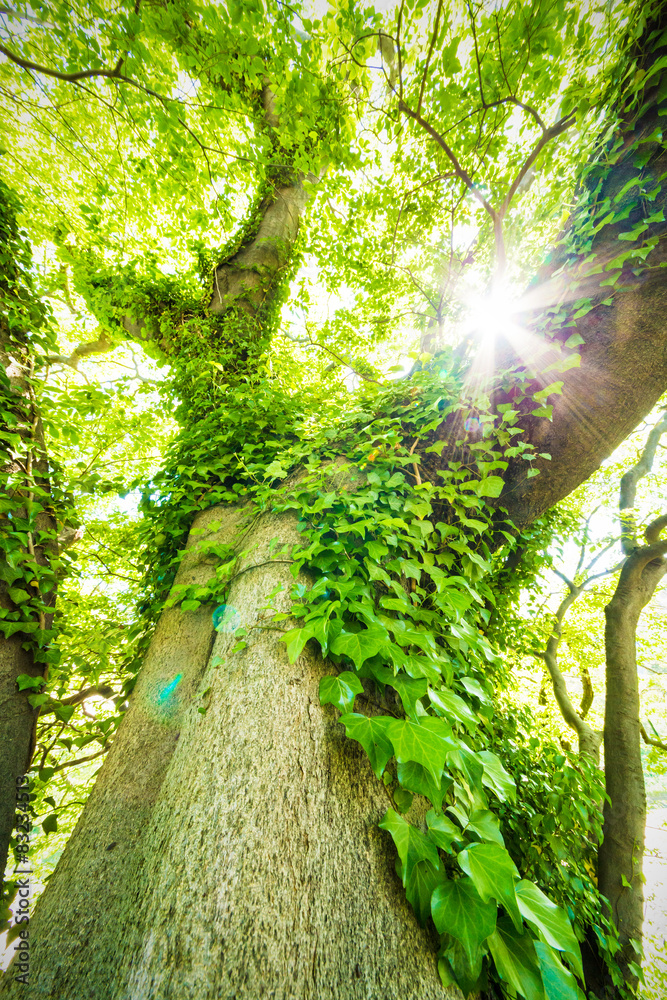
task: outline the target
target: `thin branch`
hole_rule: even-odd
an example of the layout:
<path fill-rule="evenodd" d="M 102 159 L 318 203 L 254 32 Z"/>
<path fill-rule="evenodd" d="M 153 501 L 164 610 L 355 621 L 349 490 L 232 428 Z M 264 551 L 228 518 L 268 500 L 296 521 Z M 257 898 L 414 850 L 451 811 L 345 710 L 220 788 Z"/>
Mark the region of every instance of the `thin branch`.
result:
<path fill-rule="evenodd" d="M 367 381 L 377 385 L 382 385 L 379 381 L 363 374 L 362 372 L 358 371 L 347 361 L 333 351 L 327 346 L 312 339 L 312 337 L 309 332 L 309 340 L 306 346 L 310 346 L 321 349 L 325 351 L 342 365 L 348 368 L 359 377 Z"/>
<path fill-rule="evenodd" d="M 80 758 L 71 761 L 67 761 L 56 766 L 53 770 L 56 772 L 66 768 L 79 765 L 91 761 L 108 752 L 110 745 L 106 745 L 103 749 L 96 753 Z"/>
<path fill-rule="evenodd" d="M 101 564 L 110 575 L 128 582 L 139 584 L 142 582 L 140 578 L 130 577 L 112 570 L 97 552 L 91 552 L 90 555 L 101 563 Z"/>
<path fill-rule="evenodd" d="M 401 99 L 399 103 L 399 109 L 423 128 L 443 150 L 451 162 L 457 177 L 465 184 L 467 188 L 482 205 L 494 221 L 496 217 L 496 212 L 488 201 L 477 188 L 468 172 L 462 167 L 452 149 L 440 134 L 417 112 L 413 110 Z"/>
<path fill-rule="evenodd" d="M 524 162 L 508 191 L 498 212 L 499 218 L 504 219 L 512 200 L 525 176 L 543 149 L 551 140 L 564 132 L 574 123 L 576 116 L 572 114 L 561 119 L 543 133 Z"/>
<path fill-rule="evenodd" d="M 633 509 L 635 504 L 638 481 L 651 471 L 657 448 L 663 433 L 667 432 L 667 412 L 658 421 L 649 434 L 639 459 L 636 464 L 625 473 L 621 479 L 619 503 L 622 532 L 621 542 L 624 551 L 628 556 L 639 546 L 636 538 L 637 528 Z"/>
<path fill-rule="evenodd" d="M 436 13 L 435 24 L 428 51 L 417 104 L 417 113 L 419 114 L 421 110 L 424 91 L 431 58 L 438 34 L 439 24 L 442 8 L 442 0 L 438 0 L 438 5 Z"/>
<path fill-rule="evenodd" d="M 123 82 L 163 102 L 172 101 L 178 103 L 184 103 L 175 98 L 168 98 L 125 75 L 120 72 L 122 60 L 111 70 L 84 70 L 71 73 L 62 72 L 25 59 L 12 52 L 0 43 L 0 53 L 4 54 L 11 62 L 28 71 L 34 72 L 67 82 L 75 83 L 83 79 L 102 78 Z"/>
<path fill-rule="evenodd" d="M 667 744 L 655 738 L 649 737 L 644 726 L 640 724 L 640 731 L 642 738 L 646 744 L 657 748 L 667 752 Z"/>
<path fill-rule="evenodd" d="M 113 688 L 107 685 L 97 687 L 88 687 L 70 696 L 59 701 L 51 701 L 42 706 L 40 713 L 40 720 L 44 716 L 53 712 L 62 705 L 68 706 L 77 705 L 89 698 L 95 696 L 99 696 L 107 699 L 112 695 L 116 693 Z"/>
<path fill-rule="evenodd" d="M 649 546 L 652 546 L 659 542 L 660 535 L 662 531 L 667 525 L 667 514 L 663 514 L 650 523 L 645 530 L 645 539 Z"/>

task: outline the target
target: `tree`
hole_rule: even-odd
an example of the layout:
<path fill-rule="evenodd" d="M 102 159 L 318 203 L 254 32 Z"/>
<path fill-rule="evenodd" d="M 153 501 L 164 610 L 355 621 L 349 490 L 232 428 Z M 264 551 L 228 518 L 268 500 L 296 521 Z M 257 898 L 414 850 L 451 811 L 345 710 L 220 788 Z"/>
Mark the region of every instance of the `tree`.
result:
<path fill-rule="evenodd" d="M 152 257 L 110 252 L 119 227 L 108 209 L 125 182 L 97 177 L 96 202 L 80 208 L 90 228 L 84 245 L 78 223 L 53 233 L 77 286 L 111 342 L 128 336 L 169 360 L 181 431 L 147 500 L 149 614 L 161 614 L 128 710 L 79 824 L 31 923 L 35 980 L 45 996 L 326 995 L 441 996 L 429 941 L 400 894 L 377 823 L 385 794 L 392 803 L 381 824 L 398 847 L 400 876 L 416 917 L 441 934 L 438 968 L 443 984 L 482 989 L 488 974 L 527 997 L 576 996 L 580 949 L 568 918 L 529 878 L 520 879 L 490 806 L 509 810 L 515 786 L 494 751 L 491 695 L 503 675 L 487 628 L 509 551 L 535 537 L 538 519 L 594 470 L 655 403 L 667 384 L 662 282 L 662 4 L 637 16 L 616 69 L 600 73 L 599 106 L 609 113 L 608 128 L 584 131 L 588 82 L 576 73 L 559 79 L 564 106 L 550 126 L 543 115 L 555 105 L 552 51 L 595 51 L 594 24 L 574 8 L 510 5 L 502 11 L 434 9 L 426 25 L 421 6 L 402 5 L 387 18 L 344 5 L 298 29 L 282 8 L 171 5 L 108 13 L 94 5 L 73 33 L 70 10 L 52 8 L 48 36 L 37 25 L 1 47 L 10 64 L 54 85 L 29 108 L 44 133 L 75 90 L 82 132 L 91 80 L 124 144 L 104 131 L 87 163 L 132 159 L 155 199 L 140 205 L 147 231 L 160 196 L 178 191 L 180 211 L 168 230 L 178 257 L 180 225 L 195 233 L 218 206 L 222 157 L 236 155 L 241 180 L 258 178 L 249 220 L 224 249 L 198 246 L 203 283 L 161 275 Z M 375 329 L 391 324 L 414 284 L 428 302 L 420 321 L 437 355 L 424 355 L 408 380 L 381 385 L 376 371 L 344 348 L 350 317 L 310 343 L 358 371 L 366 386 L 355 403 L 334 393 L 333 426 L 318 426 L 312 385 L 301 398 L 289 383 L 289 363 L 271 373 L 267 352 L 307 217 L 327 165 L 338 172 L 327 194 L 337 198 L 364 155 L 354 145 L 354 113 L 380 96 L 380 120 L 402 139 L 392 157 L 427 190 L 399 254 L 395 238 L 407 201 L 361 188 L 349 201 L 365 209 L 339 230 L 339 245 L 320 248 L 325 269 L 349 260 L 337 279 L 364 284 L 380 302 Z M 453 279 L 468 258 L 454 252 L 455 226 L 478 211 L 489 218 L 491 240 L 474 248 L 494 274 L 497 307 L 513 200 L 535 164 L 561 164 L 551 142 L 575 127 L 586 154 L 575 206 L 532 303 L 529 338 L 518 346 L 507 329 L 493 361 L 439 344 Z M 418 259 L 411 249 L 445 215 L 450 217 L 451 252 L 443 280 L 442 246 Z M 359 232 L 381 205 L 388 219 L 387 239 L 364 242 Z M 434 159 L 446 209 L 435 218 L 424 156 Z M 340 708 L 347 735 L 363 745 L 379 783 L 320 702 Z M 517 109 L 530 123 L 528 148 L 511 140 L 509 113 Z M 379 41 L 388 90 L 378 90 L 368 67 Z M 380 262 L 380 275 L 355 279 L 352 254 Z M 447 138 L 472 85 L 479 105 L 462 116 L 455 142 Z M 193 100 L 181 100 L 186 71 L 197 83 Z M 460 65 L 458 30 L 470 43 L 470 60 Z M 201 175 L 207 175 L 216 197 L 198 196 Z M 7 996 L 17 989 L 9 974 L 0 990 Z M 135 152 L 147 142 L 154 159 Z"/>
<path fill-rule="evenodd" d="M 0 343 L 3 434 L 2 475 L 3 565 L 0 580 L 0 601 L 5 621 L 0 670 L 3 712 L 0 733 L 1 762 L 0 863 L 4 872 L 15 811 L 18 779 L 28 771 L 33 751 L 37 711 L 20 692 L 16 682 L 21 675 L 30 683 L 42 677 L 50 659 L 47 647 L 52 627 L 55 587 L 54 521 L 49 511 L 50 490 L 43 430 L 34 392 L 35 358 L 27 343 L 27 329 L 32 330 L 36 344 L 50 341 L 46 313 L 32 291 L 29 269 L 30 253 L 28 244 L 22 240 L 15 219 L 16 204 L 6 186 L 1 185 L 2 213 L 0 220 L 0 250 L 2 262 Z M 22 639 L 29 634 L 36 641 L 27 650 Z"/>
<path fill-rule="evenodd" d="M 638 544 L 635 505 L 638 481 L 651 472 L 655 455 L 667 422 L 663 414 L 651 429 L 637 462 L 622 475 L 620 492 L 621 536 L 600 547 L 586 565 L 590 521 L 597 510 L 587 519 L 578 563 L 572 580 L 556 569 L 568 590 L 554 614 L 546 646 L 538 655 L 544 658 L 559 709 L 566 723 L 577 733 L 580 753 L 599 759 L 599 747 L 604 737 L 605 761 L 605 791 L 603 838 L 598 851 L 598 886 L 611 905 L 622 946 L 618 959 L 628 980 L 633 978 L 642 931 L 644 903 L 643 888 L 643 862 L 646 815 L 646 796 L 639 733 L 645 742 L 665 749 L 662 741 L 649 737 L 641 722 L 636 655 L 636 632 L 639 615 L 651 599 L 667 568 L 659 537 L 666 520 L 663 515 L 650 521 L 645 530 L 646 545 Z M 604 606 L 606 659 L 605 709 L 603 731 L 597 731 L 585 720 L 595 695 L 588 670 L 582 675 L 585 683 L 580 710 L 576 710 L 568 693 L 566 681 L 558 664 L 558 649 L 562 636 L 562 625 L 567 612 L 584 591 L 597 580 L 621 571 L 610 601 Z M 592 572 L 616 541 L 620 541 L 625 558 L 617 566 Z M 602 970 L 598 976 L 600 985 L 605 978 Z"/>

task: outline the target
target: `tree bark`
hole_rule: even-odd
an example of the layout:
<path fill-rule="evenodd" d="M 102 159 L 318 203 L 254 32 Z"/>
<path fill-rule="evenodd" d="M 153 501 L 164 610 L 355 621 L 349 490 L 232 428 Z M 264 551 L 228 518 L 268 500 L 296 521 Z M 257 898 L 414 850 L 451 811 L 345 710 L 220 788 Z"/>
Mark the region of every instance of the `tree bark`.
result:
<path fill-rule="evenodd" d="M 291 666 L 277 630 L 264 624 L 265 597 L 280 583 L 282 607 L 288 608 L 292 578 L 287 565 L 271 559 L 271 539 L 290 544 L 299 539 L 294 516 L 265 514 L 243 538 L 243 548 L 250 551 L 233 580 L 229 596 L 234 621 L 250 630 L 247 648 L 234 654 L 231 632 L 214 632 L 210 607 L 189 614 L 172 609 L 163 613 L 127 713 L 87 806 L 30 923 L 31 989 L 40 997 L 102 1000 L 274 998 L 427 1000 L 460 994 L 442 989 L 436 970 L 434 940 L 418 926 L 393 868 L 390 838 L 376 827 L 388 803 L 361 749 L 346 739 L 332 708 L 319 706 L 318 685 L 327 665 L 309 649 Z M 234 542 L 247 527 L 250 510 L 215 507 L 197 516 L 176 582 L 205 583 L 212 570 L 197 553 L 201 541 Z M 10 967 L 0 986 L 2 997 L 23 996 Z"/>
<path fill-rule="evenodd" d="M 643 860 L 646 813 L 646 797 L 640 747 L 641 728 L 636 656 L 636 627 L 641 613 L 667 570 L 665 558 L 667 543 L 658 543 L 656 534 L 667 519 L 662 517 L 646 531 L 649 544 L 637 550 L 625 562 L 613 597 L 605 609 L 606 685 L 604 742 L 606 791 L 609 798 L 604 807 L 603 841 L 598 851 L 598 884 L 600 891 L 610 902 L 612 915 L 619 932 L 621 950 L 617 958 L 624 980 L 631 986 L 637 983 L 637 976 L 630 967 L 631 963 L 638 964 L 638 956 L 631 942 L 641 946 L 643 917 Z"/>
<path fill-rule="evenodd" d="M 11 445 L 2 448 L 5 460 L 0 469 L 3 483 L 25 480 L 19 488 L 2 486 L 2 498 L 11 505 L 12 520 L 8 519 L 6 506 L 0 514 L 0 532 L 4 543 L 0 550 L 0 606 L 3 621 L 8 622 L 4 615 L 22 610 L 12 598 L 12 586 L 27 593 L 33 576 L 29 566 L 46 565 L 57 549 L 55 517 L 31 496 L 35 484 L 48 491 L 48 467 L 42 427 L 34 398 L 29 389 L 26 368 L 29 362 L 28 351 L 19 351 L 4 340 L 0 315 L 0 362 L 2 373 L 0 404 L 11 413 L 13 420 L 10 430 L 19 436 L 29 456 L 26 475 Z M 17 782 L 29 769 L 34 748 L 38 710 L 33 708 L 28 700 L 32 690 L 19 690 L 16 679 L 23 673 L 35 678 L 45 674 L 46 664 L 35 657 L 35 634 L 19 631 L 7 637 L 0 632 L 0 885 L 4 877 L 16 810 Z M 29 539 L 18 560 L 16 551 L 8 552 L 5 547 L 12 535 Z M 52 627 L 53 613 L 40 613 L 39 624 L 42 634 Z M 55 601 L 55 586 L 46 594 L 39 595 L 46 608 L 53 608 Z M 31 529 L 25 530 L 29 522 L 28 507 L 37 505 L 39 511 L 32 516 Z M 17 567 L 22 573 L 16 578 Z"/>

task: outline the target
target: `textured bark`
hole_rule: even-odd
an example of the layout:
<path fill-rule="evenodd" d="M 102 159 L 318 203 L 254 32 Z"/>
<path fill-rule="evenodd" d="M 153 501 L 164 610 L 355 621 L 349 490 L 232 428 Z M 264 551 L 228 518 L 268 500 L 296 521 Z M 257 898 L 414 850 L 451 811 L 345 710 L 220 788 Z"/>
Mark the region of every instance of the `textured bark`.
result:
<path fill-rule="evenodd" d="M 17 690 L 17 677 L 21 674 L 38 675 L 41 671 L 34 666 L 31 654 L 22 648 L 23 637 L 15 635 L 9 639 L 0 639 L 0 872 L 4 875 L 11 835 L 13 830 L 16 805 L 17 778 L 25 775 L 29 767 L 34 745 L 34 733 L 36 714 L 28 702 L 28 692 Z M 6 606 L 1 594 L 0 606 Z"/>
<path fill-rule="evenodd" d="M 625 563 L 614 595 L 605 609 L 606 683 L 604 745 L 605 753 L 605 785 L 610 801 L 605 802 L 603 840 L 598 853 L 598 885 L 601 893 L 609 900 L 622 947 L 618 961 L 625 980 L 630 984 L 636 983 L 636 977 L 627 966 L 638 959 L 630 941 L 641 943 L 643 916 L 643 876 L 642 871 L 646 814 L 646 797 L 640 747 L 640 712 L 635 640 L 637 623 L 641 612 L 651 598 L 667 567 L 664 557 L 667 545 L 656 541 L 631 554 Z"/>
<path fill-rule="evenodd" d="M 299 538 L 292 515 L 264 515 L 242 540 L 249 553 L 231 587 L 229 599 L 250 634 L 247 649 L 231 654 L 235 640 L 230 633 L 213 631 L 210 608 L 192 613 L 164 612 L 126 715 L 85 811 L 39 904 L 30 926 L 32 995 L 82 1000 L 211 999 L 427 1000 L 460 994 L 442 989 L 436 971 L 434 942 L 415 920 L 393 867 L 394 850 L 388 835 L 376 828 L 388 802 L 361 749 L 345 737 L 332 708 L 319 706 L 318 684 L 327 666 L 308 649 L 290 666 L 279 632 L 264 625 L 266 597 L 280 581 L 284 589 L 277 601 L 288 608 L 292 576 L 284 563 L 270 564 L 272 538 L 288 544 Z M 247 511 L 212 508 L 197 517 L 177 582 L 206 581 L 212 570 L 196 554 L 201 539 L 231 542 L 249 522 Z M 23 996 L 9 969 L 0 986 L 1 996 Z M 184 677 L 161 708 L 159 693 L 181 673 Z"/>
<path fill-rule="evenodd" d="M 259 209 L 260 222 L 256 236 L 228 260 L 219 265 L 215 271 L 213 296 L 210 306 L 211 313 L 221 313 L 234 306 L 254 316 L 266 299 L 267 291 L 291 259 L 294 243 L 298 234 L 300 220 L 307 203 L 307 196 L 300 179 L 295 179 L 292 183 L 278 187 L 265 199 Z"/>
<path fill-rule="evenodd" d="M 34 751 L 35 729 L 38 713 L 29 703 L 30 690 L 19 691 L 17 681 L 18 675 L 43 676 L 44 663 L 35 663 L 33 651 L 25 648 L 26 634 L 16 633 L 8 638 L 0 634 L 0 884 L 4 876 L 16 809 L 17 779 L 26 775 Z M 0 340 L 0 357 L 15 404 L 16 423 L 12 429 L 33 442 L 33 473 L 37 482 L 43 487 L 48 485 L 48 471 L 42 426 L 27 388 L 24 369 L 19 361 L 5 350 L 6 346 Z M 49 549 L 55 550 L 56 526 L 54 517 L 45 510 L 36 515 L 37 533 L 53 538 L 51 545 L 32 545 L 36 561 L 43 565 L 50 556 Z M 0 608 L 13 612 L 18 608 L 9 595 L 6 580 L 0 573 Z M 53 614 L 45 614 L 42 628 L 51 629 Z M 18 467 L 13 461 L 1 471 L 9 474 L 17 471 Z M 55 589 L 44 600 L 52 608 L 55 602 Z M 10 498 L 20 505 L 26 497 L 15 494 Z M 20 507 L 13 514 L 26 517 L 26 508 Z M 0 564 L 6 561 L 6 551 L 0 547 Z"/>

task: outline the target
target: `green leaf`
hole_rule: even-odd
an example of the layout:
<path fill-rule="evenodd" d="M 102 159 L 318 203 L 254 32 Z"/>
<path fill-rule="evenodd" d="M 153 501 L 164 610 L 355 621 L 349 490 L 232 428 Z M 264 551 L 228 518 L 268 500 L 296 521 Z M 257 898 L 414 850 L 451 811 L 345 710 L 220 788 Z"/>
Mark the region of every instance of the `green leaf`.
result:
<path fill-rule="evenodd" d="M 379 561 L 382 558 L 388 554 L 388 548 L 385 544 L 375 540 L 366 541 L 366 548 L 370 556 L 374 559 Z"/>
<path fill-rule="evenodd" d="M 549 945 L 535 940 L 534 945 L 540 968 L 543 986 L 547 1000 L 585 1000 L 584 995 L 578 986 L 575 978 L 571 972 L 563 966 L 558 955 Z"/>
<path fill-rule="evenodd" d="M 489 476 L 480 481 L 477 488 L 477 494 L 481 497 L 495 498 L 499 497 L 504 486 L 504 480 L 498 476 Z"/>
<path fill-rule="evenodd" d="M 429 836 L 438 847 L 449 853 L 452 853 L 452 843 L 463 841 L 463 835 L 461 830 L 446 816 L 439 814 L 430 809 L 426 816 L 426 820 L 429 830 Z"/>
<path fill-rule="evenodd" d="M 440 783 L 441 776 L 444 770 L 447 753 L 456 747 L 454 740 L 444 738 L 416 723 L 410 721 L 392 720 L 387 729 L 387 735 L 393 745 L 395 755 L 399 763 L 413 761 L 422 765 L 429 773 L 436 784 Z"/>
<path fill-rule="evenodd" d="M 536 929 L 545 942 L 552 947 L 564 952 L 573 957 L 578 974 L 583 977 L 583 971 L 580 947 L 569 920 L 565 911 L 550 900 L 535 884 L 528 880 L 521 880 L 516 887 L 516 893 L 519 909 L 524 918 Z"/>
<path fill-rule="evenodd" d="M 303 627 L 296 628 L 289 631 L 281 637 L 281 641 L 285 642 L 287 646 L 287 650 L 290 663 L 294 663 L 302 651 L 305 645 L 308 640 L 314 638 L 314 627 L 310 624 Z"/>
<path fill-rule="evenodd" d="M 393 793 L 393 799 L 400 814 L 404 814 L 408 812 L 412 805 L 413 801 L 413 797 L 412 793 L 403 788 L 398 788 Z"/>
<path fill-rule="evenodd" d="M 442 939 L 444 946 L 439 954 L 439 965 L 444 959 L 453 973 L 454 981 L 467 999 L 471 993 L 477 993 L 487 985 L 487 980 L 482 970 L 483 961 L 485 956 L 486 948 L 483 946 L 478 949 L 475 956 L 475 960 L 472 964 L 461 943 L 451 935 L 445 934 Z"/>
<path fill-rule="evenodd" d="M 11 600 L 16 604 L 22 603 L 30 599 L 30 594 L 26 591 L 20 588 L 9 588 L 7 592 Z"/>
<path fill-rule="evenodd" d="M 481 786 L 483 775 L 483 767 L 476 754 L 463 745 L 460 745 L 457 749 L 452 751 L 448 754 L 447 761 L 450 766 L 456 768 L 465 778 L 468 783 L 471 790 L 478 789 L 481 791 Z"/>
<path fill-rule="evenodd" d="M 443 689 L 435 691 L 429 687 L 428 694 L 431 701 L 441 712 L 445 717 L 451 717 L 465 724 L 467 728 L 472 730 L 476 729 L 479 724 L 479 720 L 464 700 L 448 689 Z"/>
<path fill-rule="evenodd" d="M 515 890 L 515 881 L 520 876 L 508 852 L 505 848 L 493 843 L 481 843 L 473 845 L 458 854 L 458 862 L 463 871 L 470 876 L 484 901 L 494 898 L 505 907 L 517 928 L 522 928 L 522 919 L 518 908 Z"/>
<path fill-rule="evenodd" d="M 482 900 L 471 878 L 462 878 L 457 880 L 449 880 L 436 887 L 431 900 L 431 913 L 438 932 L 449 934 L 460 942 L 471 965 L 475 964 L 480 946 L 494 931 L 496 924 L 497 908 L 493 903 Z"/>
<path fill-rule="evenodd" d="M 361 744 L 367 754 L 373 770 L 377 778 L 381 777 L 386 765 L 393 755 L 394 751 L 391 743 L 387 736 L 387 726 L 394 721 L 391 717 L 376 716 L 369 718 L 361 714 L 354 713 L 341 716 L 339 720 L 345 727 L 347 737 L 353 739 Z"/>
<path fill-rule="evenodd" d="M 546 1000 L 533 939 L 527 931 L 519 935 L 507 918 L 500 918 L 495 930 L 488 940 L 488 945 L 500 978 L 527 1000 Z"/>
<path fill-rule="evenodd" d="M 482 762 L 484 770 L 482 781 L 484 785 L 492 790 L 501 802 L 508 801 L 515 801 L 516 795 L 516 786 L 514 780 L 504 768 L 499 758 L 493 752 L 484 750 L 477 752 L 476 756 Z"/>
<path fill-rule="evenodd" d="M 475 810 L 470 817 L 467 826 L 476 833 L 483 841 L 496 843 L 504 847 L 504 840 L 500 830 L 498 820 L 490 810 Z"/>
<path fill-rule="evenodd" d="M 182 602 L 180 606 L 182 611 L 195 611 L 201 606 L 201 602 L 197 600 L 193 599 L 187 599 Z"/>
<path fill-rule="evenodd" d="M 388 831 L 391 835 L 399 855 L 402 867 L 403 885 L 407 885 L 412 876 L 414 868 L 420 861 L 428 861 L 436 871 L 442 867 L 436 847 L 423 833 L 390 808 L 387 811 L 379 825 L 381 829 Z"/>
<path fill-rule="evenodd" d="M 371 671 L 376 679 L 383 684 L 391 686 L 398 692 L 406 714 L 412 718 L 416 718 L 416 702 L 426 694 L 428 686 L 427 679 L 412 679 L 401 673 L 394 675 L 393 671 L 386 667 L 371 665 Z"/>
<path fill-rule="evenodd" d="M 20 674 L 17 678 L 17 684 L 20 691 L 38 688 L 46 683 L 44 677 L 40 676 L 33 676 L 25 674 Z"/>
<path fill-rule="evenodd" d="M 41 825 L 44 832 L 48 834 L 57 832 L 58 827 L 57 816 L 54 812 L 45 818 Z"/>
<path fill-rule="evenodd" d="M 338 708 L 343 713 L 352 712 L 356 695 L 363 693 L 363 686 L 357 675 L 348 671 L 344 671 L 336 677 L 325 677 L 321 679 L 319 688 L 320 705 L 331 704 Z"/>
<path fill-rule="evenodd" d="M 414 865 L 409 879 L 406 886 L 406 897 L 411 905 L 420 924 L 425 927 L 431 915 L 431 900 L 435 887 L 443 881 L 444 875 L 442 869 L 436 870 L 429 861 L 423 860 Z"/>
<path fill-rule="evenodd" d="M 417 794 L 422 795 L 428 799 L 437 810 L 441 809 L 443 799 L 452 784 L 452 780 L 444 775 L 439 784 L 434 781 L 430 774 L 422 765 L 412 761 L 401 763 L 397 767 L 397 777 L 401 786 Z"/>
<path fill-rule="evenodd" d="M 348 656 L 353 661 L 356 668 L 360 668 L 367 659 L 379 652 L 388 639 L 386 630 L 375 625 L 356 633 L 342 631 L 331 645 L 331 651 L 336 654 Z"/>

